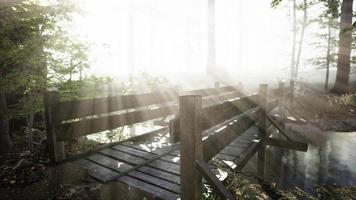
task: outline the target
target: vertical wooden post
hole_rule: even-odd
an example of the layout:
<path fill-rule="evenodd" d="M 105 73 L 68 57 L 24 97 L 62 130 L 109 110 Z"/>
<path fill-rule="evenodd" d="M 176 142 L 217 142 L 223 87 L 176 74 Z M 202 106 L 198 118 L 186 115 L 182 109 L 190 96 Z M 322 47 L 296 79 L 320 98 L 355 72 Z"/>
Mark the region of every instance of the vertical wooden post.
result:
<path fill-rule="evenodd" d="M 50 158 L 50 163 L 54 164 L 58 161 L 65 159 L 64 141 L 57 141 L 56 134 L 56 126 L 57 122 L 55 117 L 56 109 L 55 104 L 59 102 L 60 98 L 58 90 L 52 90 L 54 91 L 49 91 L 45 93 L 44 97 L 45 115 L 46 130 L 47 136 L 47 141 Z"/>
<path fill-rule="evenodd" d="M 181 192 L 181 200 L 201 199 L 202 189 L 202 177 L 196 168 L 195 163 L 196 160 L 203 159 L 202 140 L 201 116 L 202 114 L 202 97 L 198 95 L 189 95 L 185 96 L 181 96 L 179 100 L 179 119 L 181 147 L 180 152 L 180 156 Z"/>
<path fill-rule="evenodd" d="M 289 93 L 290 91 L 289 102 L 290 108 L 293 108 L 294 98 L 294 91 L 295 83 L 292 79 L 290 82 L 290 89 Z"/>
<path fill-rule="evenodd" d="M 179 128 L 179 118 L 174 118 L 169 121 L 169 126 L 170 142 L 172 143 L 176 143 L 180 141 Z"/>
<path fill-rule="evenodd" d="M 281 126 L 284 130 L 285 128 L 285 117 L 286 119 L 285 110 L 285 106 L 284 108 L 285 102 L 285 82 L 280 82 L 279 85 L 279 110 L 280 116 L 282 120 L 281 122 Z"/>
<path fill-rule="evenodd" d="M 266 129 L 266 119 L 267 99 L 267 89 L 268 85 L 266 84 L 260 84 L 259 89 L 259 94 L 258 98 L 259 110 L 258 117 L 259 125 L 259 129 L 261 133 L 261 145 L 258 151 L 258 159 L 257 168 L 258 174 L 260 177 L 264 177 L 265 173 L 265 163 L 266 151 L 265 153 L 266 147 L 266 140 L 267 136 Z"/>

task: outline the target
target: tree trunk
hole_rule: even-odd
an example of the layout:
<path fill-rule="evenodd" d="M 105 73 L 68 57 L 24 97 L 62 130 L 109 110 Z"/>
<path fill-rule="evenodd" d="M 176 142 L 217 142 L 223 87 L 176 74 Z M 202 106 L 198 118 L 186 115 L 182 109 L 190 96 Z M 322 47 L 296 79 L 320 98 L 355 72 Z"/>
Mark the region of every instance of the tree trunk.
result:
<path fill-rule="evenodd" d="M 341 6 L 340 29 L 338 47 L 339 45 L 338 52 L 337 71 L 335 85 L 331 92 L 338 93 L 344 93 L 348 91 L 349 78 L 350 72 L 350 57 L 351 51 L 352 35 L 352 31 L 347 29 L 349 29 L 352 27 L 352 17 L 353 13 L 352 12 L 353 0 L 343 0 Z"/>
<path fill-rule="evenodd" d="M 215 40 L 215 0 L 208 0 L 208 52 L 207 69 L 207 73 L 211 75 L 214 75 L 214 71 L 216 66 L 216 59 Z"/>
<path fill-rule="evenodd" d="M 303 46 L 304 38 L 305 29 L 307 25 L 307 2 L 308 1 L 304 0 L 303 6 L 303 10 L 304 14 L 303 17 L 303 21 L 301 33 L 299 44 L 298 52 L 296 60 L 294 76 L 295 78 L 295 80 L 297 80 L 298 74 L 299 65 L 300 61 L 300 58 Z"/>
<path fill-rule="evenodd" d="M 292 46 L 292 50 L 291 67 L 291 80 L 294 80 L 295 68 L 295 57 L 296 41 L 296 0 L 293 0 L 293 19 L 292 17 L 293 23 L 292 21 L 293 25 L 293 36 L 292 40 L 293 40 Z"/>
<path fill-rule="evenodd" d="M 329 83 L 329 79 L 330 65 L 330 56 L 331 40 L 331 19 L 329 19 L 328 24 L 328 40 L 327 47 L 326 64 L 326 74 L 324 88 L 326 91 L 330 88 L 328 88 Z"/>
<path fill-rule="evenodd" d="M 128 21 L 128 65 L 129 69 L 128 72 L 128 76 L 132 75 L 136 72 L 134 58 L 134 36 L 134 11 L 133 4 L 130 0 L 129 2 Z"/>
<path fill-rule="evenodd" d="M 0 154 L 3 153 L 9 152 L 11 150 L 12 144 L 10 136 L 9 125 L 8 115 L 6 99 L 6 95 L 4 91 L 0 91 Z M 0 69 L 0 78 L 2 78 L 2 73 Z"/>

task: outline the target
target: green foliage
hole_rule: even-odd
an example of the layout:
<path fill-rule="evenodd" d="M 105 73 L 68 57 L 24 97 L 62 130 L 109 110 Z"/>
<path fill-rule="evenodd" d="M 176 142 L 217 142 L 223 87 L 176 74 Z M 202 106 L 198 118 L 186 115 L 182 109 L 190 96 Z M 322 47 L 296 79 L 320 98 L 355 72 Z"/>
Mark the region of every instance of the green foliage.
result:
<path fill-rule="evenodd" d="M 272 8 L 276 8 L 282 1 L 283 0 L 272 0 L 271 5 Z"/>

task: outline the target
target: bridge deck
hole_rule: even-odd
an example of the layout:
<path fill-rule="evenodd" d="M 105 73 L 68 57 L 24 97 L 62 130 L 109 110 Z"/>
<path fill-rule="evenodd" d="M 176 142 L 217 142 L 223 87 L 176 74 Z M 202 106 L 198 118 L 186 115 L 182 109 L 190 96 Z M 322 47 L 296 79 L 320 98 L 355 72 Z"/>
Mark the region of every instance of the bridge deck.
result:
<path fill-rule="evenodd" d="M 180 169 L 179 165 L 180 161 L 179 146 L 173 146 L 150 152 L 143 145 L 122 143 L 109 148 L 103 149 L 95 153 L 73 162 L 88 170 L 90 176 L 102 182 L 115 181 L 121 182 L 154 195 L 163 199 L 175 199 L 179 198 L 180 190 Z M 258 130 L 256 126 L 252 126 L 246 131 L 235 139 L 218 154 L 214 157 L 217 159 L 234 163 L 238 169 L 241 169 L 253 155 L 256 151 L 259 145 Z"/>

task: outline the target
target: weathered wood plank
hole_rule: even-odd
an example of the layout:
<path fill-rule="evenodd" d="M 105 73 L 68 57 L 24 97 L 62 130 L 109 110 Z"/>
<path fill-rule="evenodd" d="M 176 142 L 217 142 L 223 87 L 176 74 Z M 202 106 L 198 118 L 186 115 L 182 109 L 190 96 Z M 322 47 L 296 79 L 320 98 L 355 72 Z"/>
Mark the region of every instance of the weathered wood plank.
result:
<path fill-rule="evenodd" d="M 244 95 L 240 92 L 238 91 L 234 91 L 232 92 L 226 93 L 214 95 L 215 96 L 210 96 L 203 98 L 203 107 L 205 107 L 220 103 L 224 101 L 235 99 L 240 97 Z"/>
<path fill-rule="evenodd" d="M 224 154 L 221 152 L 214 157 L 221 160 L 234 161 L 236 158 L 236 156 L 232 156 L 230 155 Z"/>
<path fill-rule="evenodd" d="M 246 143 L 240 141 L 236 141 L 236 140 L 229 144 L 230 146 L 238 148 L 245 149 L 250 146 L 253 142 L 252 139 L 250 142 Z"/>
<path fill-rule="evenodd" d="M 133 167 L 133 166 L 126 163 L 122 161 L 116 160 L 112 158 L 99 154 L 94 154 L 87 157 L 85 158 L 91 161 L 106 167 L 114 171 L 122 173 L 129 169 Z"/>
<path fill-rule="evenodd" d="M 203 158 L 202 137 L 202 129 L 201 125 L 202 113 L 202 97 L 195 95 L 196 96 L 190 95 L 192 96 L 181 96 L 179 100 L 179 112 L 180 116 L 179 121 L 179 129 L 181 142 L 180 155 L 181 160 L 180 163 L 180 169 L 178 166 L 178 170 L 180 170 L 181 182 L 181 199 L 184 200 L 197 199 L 201 199 L 202 191 L 202 177 L 195 168 L 195 160 L 201 159 Z"/>
<path fill-rule="evenodd" d="M 274 109 L 279 105 L 279 100 L 277 99 L 275 99 L 273 100 L 269 102 L 268 101 L 267 109 L 267 113 L 268 113 Z"/>
<path fill-rule="evenodd" d="M 230 124 L 223 129 L 219 132 L 214 134 L 210 136 L 205 140 L 204 139 L 203 144 L 204 160 L 207 161 L 209 160 L 222 150 L 223 148 L 229 144 L 237 137 L 245 131 L 251 126 L 255 123 L 254 122 L 249 116 L 245 115 L 242 115 L 237 121 L 232 124 Z"/>
<path fill-rule="evenodd" d="M 301 142 L 292 141 L 284 140 L 276 138 L 268 138 L 266 141 L 267 145 L 270 145 L 282 148 L 286 148 L 287 149 L 300 151 L 307 152 L 308 148 L 308 144 Z"/>
<path fill-rule="evenodd" d="M 164 189 L 174 193 L 179 194 L 180 192 L 180 185 L 161 179 L 157 177 L 146 174 L 139 171 L 135 171 L 128 173 L 128 175 L 137 179 L 147 182 Z"/>
<path fill-rule="evenodd" d="M 88 170 L 88 174 L 94 178 L 102 182 L 105 182 L 113 180 L 120 174 L 107 168 L 92 162 L 84 159 L 81 159 L 74 162 L 73 163 L 83 168 Z"/>
<path fill-rule="evenodd" d="M 177 109 L 177 106 L 169 106 L 165 107 L 128 112 L 129 113 L 118 114 L 97 118 L 89 119 L 67 123 L 61 125 L 60 128 L 63 130 L 61 135 L 57 135 L 57 139 L 62 141 L 71 139 L 95 133 L 102 131 L 109 130 L 124 126 L 142 122 L 154 119 L 175 113 Z"/>
<path fill-rule="evenodd" d="M 164 171 L 154 168 L 148 166 L 144 166 L 137 169 L 137 170 L 153 176 L 158 177 L 165 180 L 178 184 L 180 184 L 180 177 L 178 175 L 174 174 Z"/>
<path fill-rule="evenodd" d="M 56 117 L 57 117 L 58 122 L 65 120 L 80 118 L 88 116 L 96 115 L 101 114 L 122 110 L 135 108 L 145 106 L 156 104 L 163 104 L 177 99 L 177 95 L 174 90 L 170 92 L 161 92 L 147 93 L 131 95 L 126 95 L 106 97 L 100 98 L 81 100 L 69 101 L 65 102 L 61 102 L 55 105 L 62 112 L 58 112 Z"/>
<path fill-rule="evenodd" d="M 59 111 L 53 105 L 59 102 L 60 100 L 59 92 L 56 90 L 54 91 L 49 91 L 44 94 L 44 113 L 46 129 L 48 146 L 50 160 L 51 164 L 54 164 L 61 160 L 65 159 L 66 155 L 65 156 L 64 142 L 62 141 L 57 141 L 58 129 L 57 131 L 56 122 L 56 115 Z"/>
<path fill-rule="evenodd" d="M 172 173 L 178 175 L 180 175 L 180 166 L 177 164 L 176 164 L 169 162 L 161 160 L 155 160 L 147 164 L 147 166 L 153 167 L 164 171 Z"/>
<path fill-rule="evenodd" d="M 137 165 L 144 163 L 147 160 L 145 159 L 128 154 L 115 150 L 107 148 L 108 149 L 104 149 L 98 152 L 100 152 L 100 153 L 113 158 L 130 164 Z"/>
<path fill-rule="evenodd" d="M 258 115 L 258 122 L 259 122 L 258 126 L 260 131 L 261 139 L 261 145 L 258 151 L 257 169 L 259 177 L 264 177 L 265 173 L 265 159 L 266 155 L 265 146 L 265 141 L 267 137 L 266 117 L 267 111 L 267 84 L 260 84 L 259 89 L 259 97 L 258 95 L 259 102 L 258 104 L 260 109 Z"/>
<path fill-rule="evenodd" d="M 197 160 L 196 163 L 197 168 L 203 176 L 208 183 L 212 186 L 214 191 L 221 197 L 224 199 L 230 200 L 234 200 L 235 198 L 225 187 L 214 174 L 210 171 L 209 166 L 204 160 Z"/>
<path fill-rule="evenodd" d="M 256 102 L 257 100 L 257 95 L 251 95 L 247 96 L 232 100 L 233 101 L 228 101 L 210 106 L 204 108 L 202 112 L 202 130 L 206 130 L 216 125 L 232 118 L 257 106 Z M 170 134 L 171 142 L 175 143 L 176 142 L 180 141 L 179 130 L 179 118 L 176 118 L 170 121 Z"/>
<path fill-rule="evenodd" d="M 164 160 L 170 162 L 172 162 L 178 164 L 180 163 L 180 156 L 164 155 L 166 156 L 163 156 L 159 159 Z"/>
<path fill-rule="evenodd" d="M 221 94 L 227 92 L 238 91 L 238 88 L 234 86 L 227 86 L 223 87 L 213 88 L 200 89 L 188 91 L 185 91 L 180 94 L 180 96 L 189 95 L 194 95 L 207 96 L 211 96 Z"/>
<path fill-rule="evenodd" d="M 205 130 L 234 117 L 240 114 L 257 106 L 252 99 L 256 98 L 255 94 L 252 96 L 248 96 L 237 99 L 230 101 L 223 102 L 223 103 L 210 106 L 203 109 L 202 122 L 202 126 L 203 130 Z"/>
<path fill-rule="evenodd" d="M 252 157 L 257 151 L 260 147 L 261 143 L 259 142 L 254 142 L 254 143 L 250 145 L 248 149 L 241 154 L 240 155 L 235 161 L 236 166 L 235 170 L 239 171 L 240 170 L 241 170 Z"/>
<path fill-rule="evenodd" d="M 175 200 L 179 198 L 179 195 L 163 189 L 161 188 L 145 182 L 128 176 L 121 176 L 123 177 L 119 177 L 117 180 L 122 182 L 128 185 L 144 191 L 157 197 L 163 199 L 171 200 Z"/>
<path fill-rule="evenodd" d="M 132 155 L 140 157 L 146 159 L 151 159 L 156 156 L 156 154 L 149 152 L 141 150 L 140 150 L 126 146 L 120 145 L 115 145 L 117 146 L 113 146 L 112 148 L 129 154 Z"/>
<path fill-rule="evenodd" d="M 229 145 L 227 146 L 220 152 L 227 155 L 234 156 L 236 157 L 237 156 L 246 150 L 246 148 L 242 148 Z"/>

